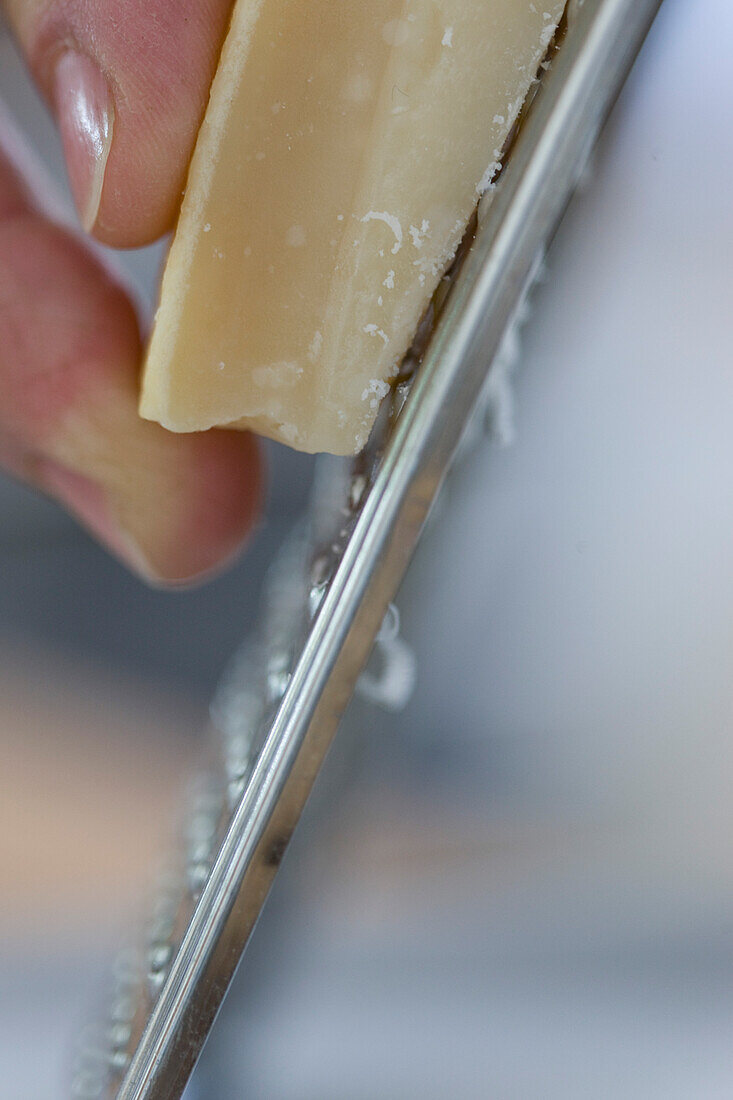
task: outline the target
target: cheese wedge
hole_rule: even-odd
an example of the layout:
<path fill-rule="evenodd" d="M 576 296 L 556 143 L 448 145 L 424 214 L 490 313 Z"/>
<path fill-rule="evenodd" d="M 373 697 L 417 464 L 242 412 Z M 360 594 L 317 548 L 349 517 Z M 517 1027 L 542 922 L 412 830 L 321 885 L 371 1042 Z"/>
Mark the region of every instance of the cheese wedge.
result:
<path fill-rule="evenodd" d="M 455 252 L 478 201 L 496 171 L 503 146 L 542 61 L 564 8 L 564 0 L 238 0 L 195 150 L 179 221 L 163 277 L 161 297 L 144 372 L 141 414 L 176 432 L 223 426 L 250 428 L 302 450 L 350 454 L 363 448 L 377 412 L 440 279 Z"/>

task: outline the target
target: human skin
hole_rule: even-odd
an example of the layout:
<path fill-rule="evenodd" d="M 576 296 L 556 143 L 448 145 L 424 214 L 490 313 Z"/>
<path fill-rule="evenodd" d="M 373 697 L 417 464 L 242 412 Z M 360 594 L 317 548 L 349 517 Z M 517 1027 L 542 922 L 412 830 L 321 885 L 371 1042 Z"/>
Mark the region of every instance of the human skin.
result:
<path fill-rule="evenodd" d="M 258 513 L 261 477 L 257 446 L 251 435 L 217 431 L 177 436 L 138 418 L 136 401 L 143 342 L 134 309 L 121 288 L 89 249 L 84 233 L 117 248 L 149 244 L 172 228 L 231 5 L 229 0 L 0 0 L 34 77 L 58 123 L 82 230 L 75 234 L 52 223 L 34 198 L 33 183 L 23 178 L 11 153 L 10 136 L 0 127 L 0 461 L 8 472 L 56 498 L 117 556 L 152 584 L 188 584 L 222 568 L 240 548 Z"/>

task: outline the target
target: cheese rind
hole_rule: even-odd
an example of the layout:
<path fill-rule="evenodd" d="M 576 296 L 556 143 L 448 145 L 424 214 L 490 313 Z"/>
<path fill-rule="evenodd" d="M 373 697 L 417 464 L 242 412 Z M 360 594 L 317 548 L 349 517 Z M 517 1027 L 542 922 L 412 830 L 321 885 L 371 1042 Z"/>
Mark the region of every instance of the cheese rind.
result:
<path fill-rule="evenodd" d="M 383 396 L 413 338 L 418 322 L 456 249 L 545 54 L 564 7 L 564 0 L 321 0 L 238 0 L 192 161 L 180 217 L 163 278 L 161 297 L 144 373 L 141 414 L 179 432 L 225 425 L 250 428 L 302 450 L 352 454 L 363 447 Z"/>

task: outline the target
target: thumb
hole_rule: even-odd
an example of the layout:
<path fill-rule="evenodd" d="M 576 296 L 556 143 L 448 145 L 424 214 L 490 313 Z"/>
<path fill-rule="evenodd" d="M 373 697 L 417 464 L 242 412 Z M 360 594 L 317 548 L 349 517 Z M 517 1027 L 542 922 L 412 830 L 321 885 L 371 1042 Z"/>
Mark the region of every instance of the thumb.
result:
<path fill-rule="evenodd" d="M 185 175 L 230 13 L 231 0 L 2 0 L 37 81 L 56 113 L 64 145 L 71 186 L 84 227 L 105 243 L 118 247 L 138 246 L 152 241 L 172 227 L 185 182 Z"/>

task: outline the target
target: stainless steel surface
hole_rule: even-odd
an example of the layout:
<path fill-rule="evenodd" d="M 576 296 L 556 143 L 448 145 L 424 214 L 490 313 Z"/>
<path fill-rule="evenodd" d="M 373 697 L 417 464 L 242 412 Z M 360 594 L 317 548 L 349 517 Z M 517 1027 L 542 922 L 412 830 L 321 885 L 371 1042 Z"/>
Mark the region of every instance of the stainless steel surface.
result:
<path fill-rule="evenodd" d="M 110 1094 L 128 1100 L 180 1097 L 222 1000 L 338 723 L 482 388 L 488 370 L 541 251 L 554 230 L 598 132 L 660 4 L 660 0 L 587 0 L 571 3 L 566 36 L 534 102 L 511 157 L 488 204 L 477 235 L 407 401 L 374 468 L 372 482 L 333 560 L 335 572 L 315 578 L 323 592 L 313 601 L 304 556 L 302 605 L 296 599 L 285 635 L 295 640 L 307 623 L 309 602 L 317 610 L 301 651 L 277 667 L 265 668 L 275 712 L 262 729 L 263 742 L 249 776 L 246 765 L 240 777 L 247 784 L 231 821 L 222 802 L 225 835 L 204 885 L 202 873 L 193 886 L 203 885 L 170 968 L 157 949 L 151 985 L 153 1010 L 145 1021 L 125 1020 L 126 1033 L 114 1054 L 125 1075 Z M 197 851 L 194 867 L 208 869 L 210 853 Z M 124 1042 L 137 1032 L 139 1039 L 128 1063 Z M 366 473 L 356 470 L 357 485 Z"/>

